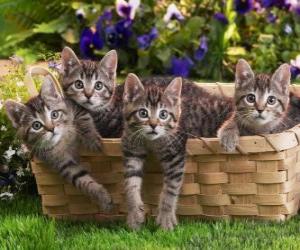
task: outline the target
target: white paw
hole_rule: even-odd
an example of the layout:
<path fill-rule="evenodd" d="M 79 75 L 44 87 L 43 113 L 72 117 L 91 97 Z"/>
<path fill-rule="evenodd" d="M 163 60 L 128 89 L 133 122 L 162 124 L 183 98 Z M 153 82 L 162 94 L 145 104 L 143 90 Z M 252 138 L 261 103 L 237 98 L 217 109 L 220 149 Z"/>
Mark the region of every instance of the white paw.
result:
<path fill-rule="evenodd" d="M 110 212 L 113 208 L 114 206 L 112 198 L 110 194 L 105 190 L 104 192 L 102 188 L 101 187 L 101 191 L 99 191 L 99 193 L 98 200 L 99 204 L 105 213 L 106 212 Z"/>
<path fill-rule="evenodd" d="M 222 146 L 225 150 L 227 152 L 233 152 L 236 148 L 236 147 L 239 143 L 239 136 L 234 134 L 228 134 L 221 136 L 220 141 Z"/>
<path fill-rule="evenodd" d="M 145 206 L 141 205 L 135 208 L 128 211 L 127 220 L 127 224 L 131 229 L 136 230 L 140 229 L 141 225 L 144 223 L 145 219 L 145 214 L 144 207 Z"/>
<path fill-rule="evenodd" d="M 174 228 L 178 223 L 177 224 L 177 219 L 175 213 L 175 211 L 167 211 L 169 212 L 163 211 L 159 211 L 159 213 L 157 217 L 156 222 L 162 229 L 167 230 L 173 230 Z"/>

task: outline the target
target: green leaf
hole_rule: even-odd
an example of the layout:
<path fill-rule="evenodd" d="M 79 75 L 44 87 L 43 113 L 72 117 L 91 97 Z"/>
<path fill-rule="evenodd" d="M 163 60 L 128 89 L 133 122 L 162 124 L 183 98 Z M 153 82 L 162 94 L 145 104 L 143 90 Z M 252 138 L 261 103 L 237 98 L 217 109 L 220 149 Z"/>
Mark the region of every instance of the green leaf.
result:
<path fill-rule="evenodd" d="M 195 17 L 190 18 L 188 22 L 186 24 L 185 29 L 190 31 L 193 36 L 195 36 L 201 32 L 201 28 L 203 27 L 205 23 L 205 19 L 201 17 L 197 16 L 193 16 Z"/>
<path fill-rule="evenodd" d="M 45 23 L 37 24 L 33 30 L 34 33 L 44 33 L 48 34 L 55 33 L 60 33 L 64 32 L 67 28 L 69 24 L 69 23 L 66 19 L 66 17 L 60 17 L 60 18 L 53 20 L 47 23 Z"/>
<path fill-rule="evenodd" d="M 75 44 L 79 42 L 79 40 L 78 31 L 77 33 L 74 29 L 68 28 L 65 32 L 61 34 L 62 38 L 67 42 L 71 44 Z"/>
<path fill-rule="evenodd" d="M 231 56 L 235 56 L 246 55 L 246 51 L 245 48 L 241 47 L 228 47 L 226 53 L 227 55 Z"/>
<path fill-rule="evenodd" d="M 263 43 L 269 43 L 273 42 L 274 37 L 273 35 L 265 34 L 260 34 L 258 40 Z"/>
<path fill-rule="evenodd" d="M 164 49 L 157 51 L 156 57 L 164 64 L 166 64 L 169 60 L 169 59 L 171 56 L 171 49 L 169 48 L 164 48 Z"/>

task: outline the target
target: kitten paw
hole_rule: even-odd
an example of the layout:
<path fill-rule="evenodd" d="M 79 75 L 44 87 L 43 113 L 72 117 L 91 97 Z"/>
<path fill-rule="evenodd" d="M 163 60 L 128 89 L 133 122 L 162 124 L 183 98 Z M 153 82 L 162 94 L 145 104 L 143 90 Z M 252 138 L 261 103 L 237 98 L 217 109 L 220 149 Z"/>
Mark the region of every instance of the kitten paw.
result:
<path fill-rule="evenodd" d="M 143 204 L 139 206 L 138 206 L 130 211 L 128 211 L 127 220 L 127 224 L 129 227 L 130 228 L 134 230 L 139 230 L 141 226 L 144 223 L 145 219 L 145 215 L 144 206 Z"/>
<path fill-rule="evenodd" d="M 225 134 L 221 135 L 220 140 L 221 145 L 225 150 L 227 152 L 233 152 L 236 148 L 236 147 L 239 143 L 239 136 L 235 134 Z"/>
<path fill-rule="evenodd" d="M 156 222 L 162 229 L 167 230 L 173 230 L 176 225 L 178 224 L 176 216 L 175 211 L 159 211 L 159 213 L 157 217 Z"/>
<path fill-rule="evenodd" d="M 93 141 L 90 145 L 91 150 L 97 152 L 101 152 L 102 150 L 102 141 L 100 140 L 103 140 L 99 137 L 97 137 L 97 138 L 93 140 Z"/>
<path fill-rule="evenodd" d="M 113 209 L 114 205 L 111 195 L 106 191 L 101 190 L 99 193 L 98 200 L 101 207 L 104 212 L 109 212 Z"/>

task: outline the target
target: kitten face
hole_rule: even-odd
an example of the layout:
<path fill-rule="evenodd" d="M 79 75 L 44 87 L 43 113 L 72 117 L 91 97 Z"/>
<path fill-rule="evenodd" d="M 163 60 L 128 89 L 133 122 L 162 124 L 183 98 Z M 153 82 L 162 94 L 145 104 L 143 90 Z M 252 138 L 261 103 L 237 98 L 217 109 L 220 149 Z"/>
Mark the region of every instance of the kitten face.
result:
<path fill-rule="evenodd" d="M 70 48 L 66 47 L 62 52 L 62 65 L 63 63 L 62 82 L 63 88 L 66 95 L 77 103 L 90 111 L 97 111 L 109 104 L 114 92 L 116 84 L 117 54 L 115 50 L 108 52 L 100 62 L 87 61 L 83 60 L 81 62 Z"/>
<path fill-rule="evenodd" d="M 289 66 L 285 64 L 283 65 L 271 76 L 264 74 L 258 74 L 255 76 L 247 62 L 243 60 L 240 60 L 237 65 L 235 98 L 238 116 L 242 123 L 252 127 L 262 127 L 268 125 L 277 125 L 282 119 L 286 112 L 289 100 L 289 94 L 288 87 L 290 80 L 290 75 Z"/>
<path fill-rule="evenodd" d="M 39 149 L 46 148 L 50 148 L 64 141 L 65 138 L 72 136 L 71 130 L 72 124 L 72 115 L 69 111 L 63 99 L 57 91 L 53 83 L 50 79 L 46 79 L 42 86 L 40 95 L 29 100 L 25 105 L 12 101 L 7 101 L 5 105 L 8 116 L 12 122 L 14 127 L 18 129 L 19 134 L 29 146 L 35 147 Z"/>
<path fill-rule="evenodd" d="M 124 106 L 125 126 L 131 131 L 133 136 L 138 140 L 138 137 L 141 136 L 151 141 L 164 137 L 172 135 L 177 129 L 181 111 L 180 104 L 180 98 L 182 82 L 181 78 L 175 78 L 168 86 L 165 90 L 153 84 L 146 87 L 144 87 L 136 75 L 130 73 L 126 79 L 123 100 L 124 98 Z"/>

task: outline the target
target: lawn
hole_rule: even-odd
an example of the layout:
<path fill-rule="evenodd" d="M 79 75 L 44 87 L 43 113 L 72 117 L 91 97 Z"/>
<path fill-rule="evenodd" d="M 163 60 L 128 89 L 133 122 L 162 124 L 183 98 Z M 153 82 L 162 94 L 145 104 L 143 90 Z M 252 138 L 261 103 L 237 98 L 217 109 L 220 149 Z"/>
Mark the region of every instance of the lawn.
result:
<path fill-rule="evenodd" d="M 191 222 L 182 219 L 179 226 L 172 232 L 165 232 L 157 228 L 153 221 L 148 222 L 146 226 L 139 232 L 133 232 L 127 229 L 123 222 L 102 224 L 90 222 L 79 222 L 57 221 L 49 219 L 42 215 L 39 198 L 34 197 L 21 197 L 9 202 L 0 201 L 0 249 L 117 249 L 176 249 L 180 248 L 191 249 L 300 249 L 300 216 L 297 217 L 285 223 L 266 223 L 250 221 L 237 221 L 231 222 L 227 221 L 209 222 L 205 221 Z"/>

